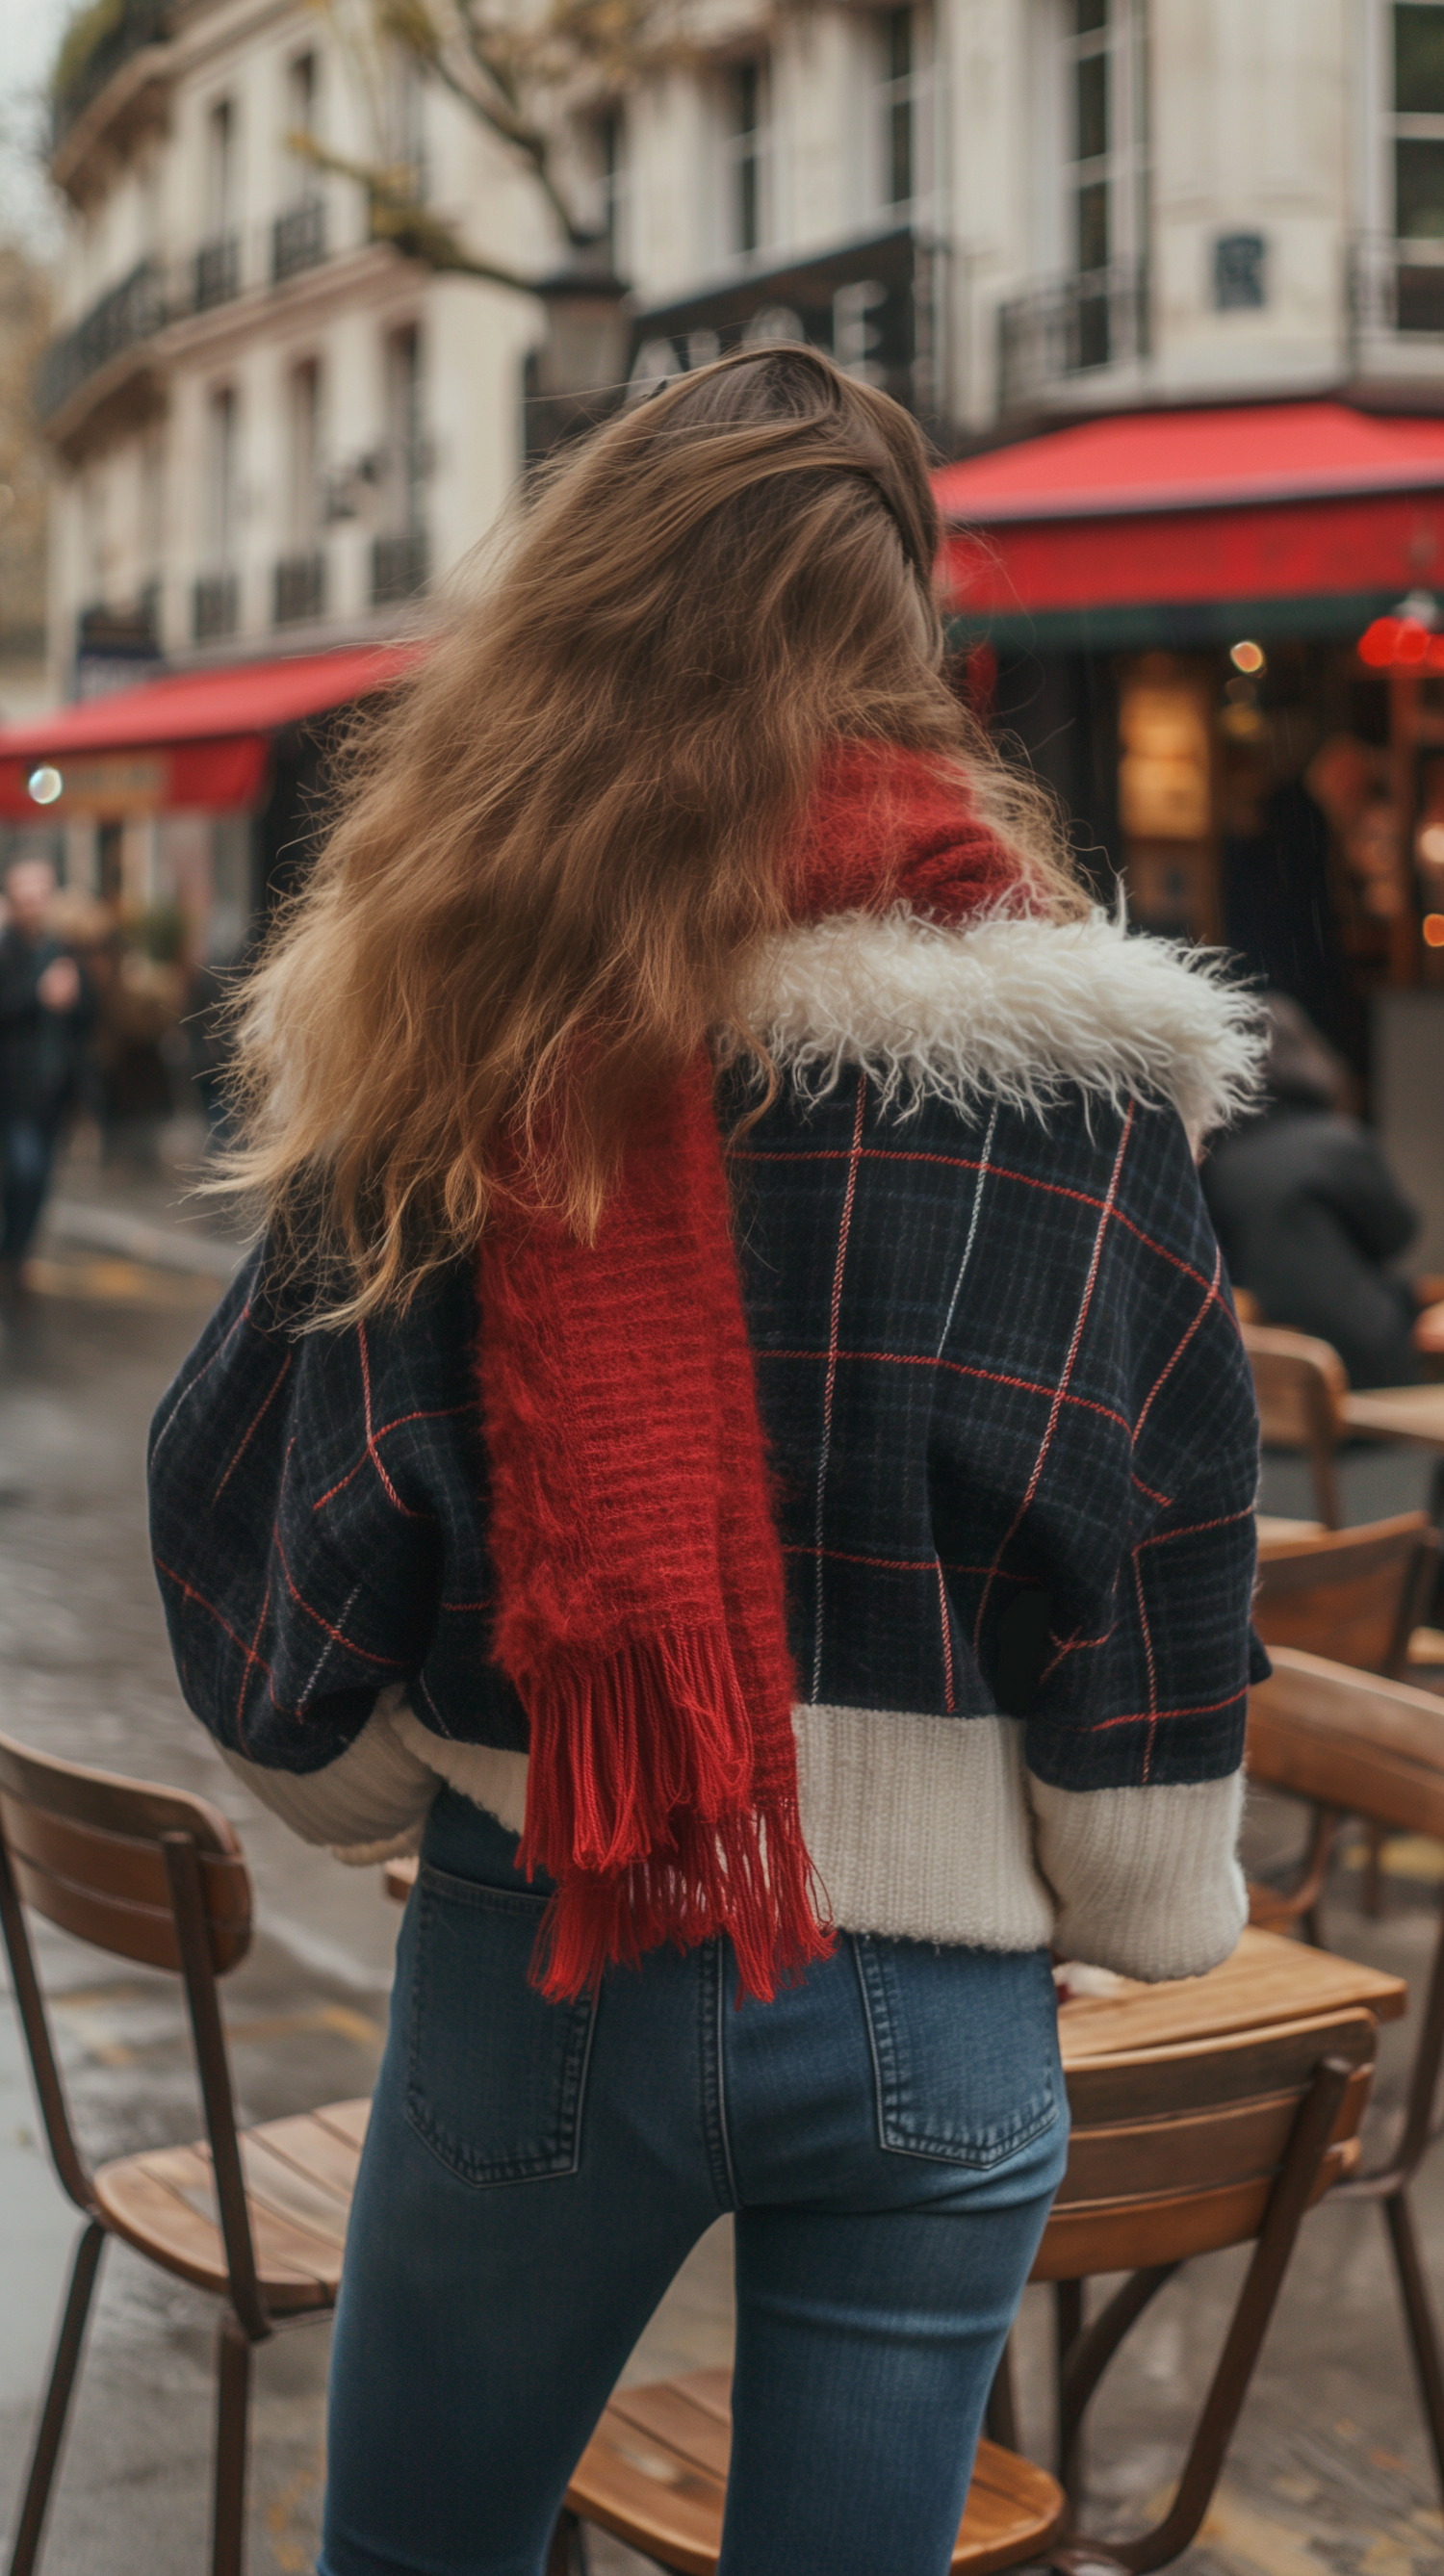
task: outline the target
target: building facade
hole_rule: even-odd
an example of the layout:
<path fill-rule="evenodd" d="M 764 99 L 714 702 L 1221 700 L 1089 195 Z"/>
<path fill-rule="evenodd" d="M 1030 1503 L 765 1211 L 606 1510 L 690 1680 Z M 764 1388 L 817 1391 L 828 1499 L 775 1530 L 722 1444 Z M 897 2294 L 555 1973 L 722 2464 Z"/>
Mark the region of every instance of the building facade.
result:
<path fill-rule="evenodd" d="M 449 569 L 489 525 L 516 471 L 516 385 L 541 317 L 530 299 L 469 279 L 438 277 L 369 235 L 366 191 L 295 148 L 307 136 L 333 159 L 405 165 L 423 174 L 427 203 L 484 236 L 493 256 L 542 269 L 550 244 L 527 183 L 462 110 L 364 46 L 364 29 L 294 0 L 129 0 L 117 23 L 112 10 L 91 55 L 60 66 L 53 171 L 71 216 L 58 289 L 57 332 L 40 375 L 40 408 L 56 459 L 50 674 L 57 695 L 86 695 L 142 675 L 146 663 L 291 651 L 393 631 L 406 602 Z"/>

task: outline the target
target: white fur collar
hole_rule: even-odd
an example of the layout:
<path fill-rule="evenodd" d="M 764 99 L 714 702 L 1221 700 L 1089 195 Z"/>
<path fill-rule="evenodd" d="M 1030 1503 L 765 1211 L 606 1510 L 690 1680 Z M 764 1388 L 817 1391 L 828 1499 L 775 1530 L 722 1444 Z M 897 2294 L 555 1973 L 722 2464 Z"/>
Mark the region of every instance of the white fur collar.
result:
<path fill-rule="evenodd" d="M 1116 1106 L 1128 1096 L 1175 1105 L 1195 1146 L 1246 1107 L 1256 1090 L 1263 1044 L 1257 1007 L 1249 993 L 1226 980 L 1223 954 L 1127 933 L 1125 918 L 1100 911 L 1063 924 L 995 912 L 959 929 L 939 927 L 900 906 L 883 915 L 848 914 L 788 930 L 765 944 L 740 995 L 745 1018 L 800 1095 L 816 1099 L 833 1089 L 848 1067 L 864 1067 L 904 1115 L 930 1096 L 946 1099 L 964 1113 L 992 1100 L 1044 1114 L 1072 1086 Z"/>

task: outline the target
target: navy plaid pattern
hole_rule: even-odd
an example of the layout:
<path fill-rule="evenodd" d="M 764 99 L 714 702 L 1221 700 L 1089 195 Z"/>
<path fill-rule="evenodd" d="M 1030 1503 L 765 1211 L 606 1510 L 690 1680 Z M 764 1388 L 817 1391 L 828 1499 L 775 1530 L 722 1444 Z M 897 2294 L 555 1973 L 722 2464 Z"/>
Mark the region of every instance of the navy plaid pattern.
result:
<path fill-rule="evenodd" d="M 968 1120 L 936 1100 L 903 1119 L 858 1075 L 810 1109 L 785 1092 L 734 1149 L 731 1163 L 744 1293 L 773 1468 L 801 1698 L 824 1703 L 967 1717 L 1000 1709 L 1025 1718 L 1028 1765 L 1045 1781 L 1070 1789 L 1214 1779 L 1239 1766 L 1248 1680 L 1268 1667 L 1249 1634 L 1258 1448 L 1251 1382 L 1188 1144 L 1172 1110 L 1070 1099 L 1046 1119 L 1002 1106 Z M 183 1691 L 218 1739 L 257 1762 L 301 1773 L 324 1767 L 359 1731 L 381 1686 L 404 1681 L 421 1720 L 443 1736 L 524 1750 L 526 1719 L 490 1656 L 486 1476 L 471 1363 L 477 1325 L 470 1264 L 439 1273 L 405 1316 L 304 1336 L 253 1257 L 157 1413 L 150 1460 L 155 1553 Z"/>

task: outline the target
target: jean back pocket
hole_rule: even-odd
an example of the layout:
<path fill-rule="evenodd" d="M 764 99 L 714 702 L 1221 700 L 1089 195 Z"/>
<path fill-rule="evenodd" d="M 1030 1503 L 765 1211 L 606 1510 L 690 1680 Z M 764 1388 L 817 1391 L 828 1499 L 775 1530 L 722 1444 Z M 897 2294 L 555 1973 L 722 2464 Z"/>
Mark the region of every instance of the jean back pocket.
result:
<path fill-rule="evenodd" d="M 941 1947 L 858 1934 L 852 1936 L 873 2054 L 880 2145 L 885 2149 L 982 2170 L 1003 2162 L 1054 2125 L 1065 2097 L 1057 2033 L 1056 1993 L 1046 1952 L 1012 1953 Z"/>
<path fill-rule="evenodd" d="M 573 2173 L 580 2158 L 583 2100 L 596 2006 L 595 1993 L 561 2004 L 547 2001 L 528 1980 L 532 1953 L 548 1899 L 523 1888 L 500 1888 L 438 1870 L 422 1861 L 414 1898 L 413 1951 L 408 2002 L 406 2118 L 430 2149 L 463 2180 L 478 2185 L 536 2180 Z"/>

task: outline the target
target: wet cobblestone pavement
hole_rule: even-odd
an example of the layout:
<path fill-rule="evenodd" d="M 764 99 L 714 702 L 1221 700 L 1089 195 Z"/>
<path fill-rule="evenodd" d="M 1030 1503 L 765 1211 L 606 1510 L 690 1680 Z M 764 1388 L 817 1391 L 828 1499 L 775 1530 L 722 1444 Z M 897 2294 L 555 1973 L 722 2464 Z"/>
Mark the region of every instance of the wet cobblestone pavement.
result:
<path fill-rule="evenodd" d="M 32 1313 L 0 1350 L 0 1728 L 47 1750 L 204 1790 L 236 1821 L 254 1866 L 261 1937 L 224 1993 L 243 2117 L 261 2119 L 370 2089 L 382 2035 L 395 1919 L 375 1871 L 347 1872 L 288 1838 L 225 1773 L 178 1699 L 144 1542 L 142 1451 L 150 1409 L 201 1324 L 216 1284 L 92 1242 L 46 1242 Z M 1376 2211 L 1327 2203 L 1310 2218 L 1205 2535 L 1179 2566 L 1193 2576 L 1433 2576 L 1444 2567 L 1444 2518 L 1429 2470 Z M 206 2563 L 212 2304 L 120 2249 L 110 2250 L 45 2556 L 48 2576 L 191 2576 Z M 199 2133 L 174 1987 L 49 1933 L 40 1943 L 78 2125 L 95 2157 Z M 1216 2350 L 1238 2264 L 1228 2256 L 1197 2266 L 1164 2292 L 1113 2369 L 1089 2436 L 1095 2527 L 1137 2525 L 1166 2492 Z M 0 1991 L 0 2548 L 4 2542 L 75 2221 L 45 2163 L 8 1995 Z M 259 2356 L 252 2461 L 252 2576 L 313 2567 L 321 2493 L 325 2328 L 285 2334 Z M 700 2246 L 649 2330 L 629 2376 L 725 2361 L 731 2344 L 726 2230 L 720 2226 Z M 1330 1894 L 1335 1944 L 1421 1982 L 1432 1945 L 1435 1853 L 1413 1851 L 1379 1925 L 1363 1923 L 1347 1868 Z M 1344 1463 L 1348 1518 L 1420 1501 L 1420 1463 L 1375 1452 Z M 1030 2292 L 1020 2330 L 1020 2385 L 1029 2447 L 1046 2457 L 1047 2308 Z M 1419 2212 L 1431 2277 L 1444 2283 L 1444 2150 L 1426 2170 Z M 1373 2122 L 1396 2105 L 1413 2020 L 1388 2032 Z M 588 2556 L 595 2576 L 616 2576 L 641 2564 L 599 2538 Z M 1268 1848 L 1292 1830 L 1280 1811 L 1261 1806 L 1251 1831 Z M 1286 1467 L 1270 1470 L 1269 1508 L 1303 1509 Z"/>

